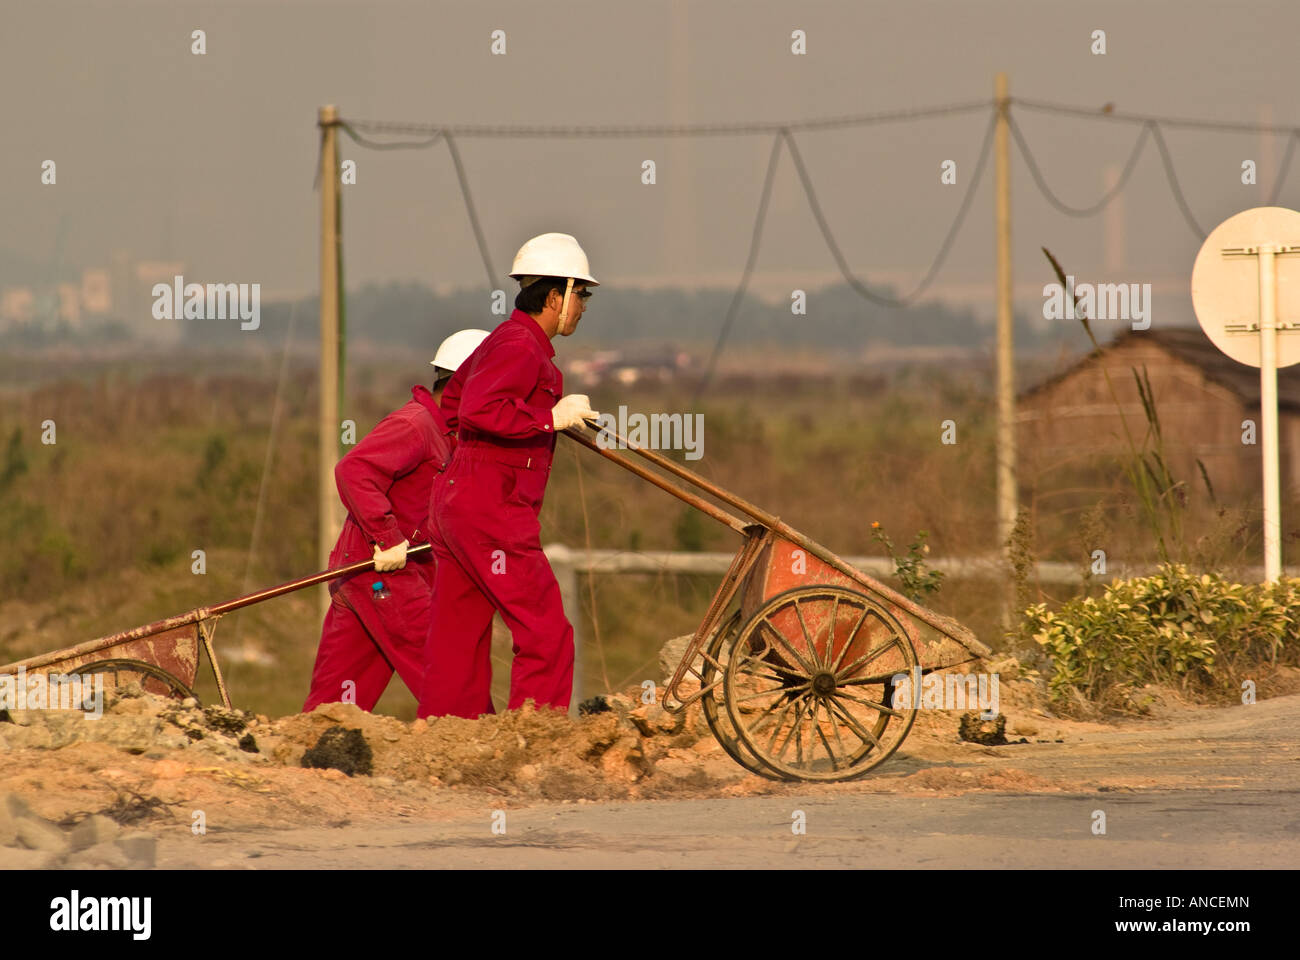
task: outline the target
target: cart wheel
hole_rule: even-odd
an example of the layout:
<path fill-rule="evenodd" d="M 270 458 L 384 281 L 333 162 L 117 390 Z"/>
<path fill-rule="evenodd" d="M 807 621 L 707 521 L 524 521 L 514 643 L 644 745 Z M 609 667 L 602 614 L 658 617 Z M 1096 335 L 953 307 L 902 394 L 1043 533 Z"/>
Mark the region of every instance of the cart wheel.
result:
<path fill-rule="evenodd" d="M 179 699 L 197 698 L 194 692 L 181 680 L 162 668 L 144 661 L 125 658 L 116 658 L 90 662 L 74 668 L 69 673 L 81 675 L 113 674 L 113 687 L 137 678 L 145 692 Z"/>
<path fill-rule="evenodd" d="M 858 778 L 891 756 L 909 732 L 917 712 L 913 703 L 893 706 L 894 676 L 910 673 L 919 663 L 907 633 L 888 610 L 863 594 L 836 585 L 793 588 L 770 599 L 752 615 L 732 641 L 730 658 L 725 666 L 724 700 L 739 742 L 762 763 L 785 778 L 813 781 L 840 781 Z"/>
<path fill-rule="evenodd" d="M 701 686 L 706 692 L 701 698 L 701 706 L 705 719 L 719 744 L 729 756 L 748 771 L 769 779 L 785 779 L 756 758 L 750 750 L 737 739 L 735 728 L 725 707 L 725 694 L 724 685 L 726 665 L 731 655 L 732 643 L 740 624 L 740 615 L 737 610 L 717 629 L 704 647 L 704 664 L 701 670 Z"/>

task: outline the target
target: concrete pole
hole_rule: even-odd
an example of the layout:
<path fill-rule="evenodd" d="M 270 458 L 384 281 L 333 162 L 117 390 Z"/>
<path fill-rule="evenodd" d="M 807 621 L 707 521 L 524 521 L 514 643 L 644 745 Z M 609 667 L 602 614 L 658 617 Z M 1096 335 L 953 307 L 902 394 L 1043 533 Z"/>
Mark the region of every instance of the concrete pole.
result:
<path fill-rule="evenodd" d="M 318 443 L 318 569 L 325 569 L 337 532 L 335 528 L 335 502 L 337 498 L 333 475 L 337 459 L 340 424 L 338 414 L 338 351 L 339 317 L 337 258 L 339 241 L 337 195 L 339 180 L 337 156 L 337 112 L 335 106 L 320 107 L 318 123 L 322 131 L 321 167 L 319 180 L 321 188 L 320 333 L 320 365 Z M 329 603 L 328 588 L 323 584 L 319 592 L 322 619 Z"/>
<path fill-rule="evenodd" d="M 1016 478 L 1013 323 L 1012 300 L 1008 81 L 1006 73 L 1000 71 L 995 78 L 995 98 L 998 110 L 995 135 L 996 305 L 997 355 L 997 497 L 998 541 L 1000 550 L 1010 537 L 1016 520 L 1018 496 Z"/>
<path fill-rule="evenodd" d="M 1276 331 L 1276 275 L 1275 246 L 1262 243 L 1258 253 L 1260 314 L 1261 396 L 1261 431 L 1262 435 L 1264 520 L 1263 537 L 1265 580 L 1272 582 L 1281 576 L 1280 503 Z"/>

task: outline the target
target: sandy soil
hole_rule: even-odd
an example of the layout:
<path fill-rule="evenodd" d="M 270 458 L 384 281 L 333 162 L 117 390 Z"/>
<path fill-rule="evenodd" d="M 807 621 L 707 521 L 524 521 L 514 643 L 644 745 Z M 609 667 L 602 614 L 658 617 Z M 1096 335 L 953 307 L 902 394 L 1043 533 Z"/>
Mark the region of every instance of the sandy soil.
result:
<path fill-rule="evenodd" d="M 123 696 L 98 720 L 65 711 L 25 711 L 0 724 L 0 867 L 189 866 L 288 865 L 274 860 L 275 850 L 366 850 L 382 837 L 413 831 L 427 846 L 431 833 L 463 837 L 462 853 L 497 838 L 486 827 L 496 810 L 535 824 L 568 807 L 591 806 L 584 829 L 596 860 L 603 830 L 620 831 L 618 811 L 661 809 L 654 801 L 728 803 L 738 817 L 766 803 L 841 806 L 879 798 L 935 800 L 971 796 L 1077 796 L 1191 790 L 1294 790 L 1300 754 L 1300 695 L 1277 697 L 1249 706 L 1210 708 L 1182 704 L 1166 693 L 1158 697 L 1153 717 L 1114 723 L 1086 723 L 1055 717 L 1044 705 L 1041 683 L 1023 679 L 1002 684 L 1009 744 L 991 747 L 960 741 L 957 714 L 923 710 L 901 751 L 863 781 L 824 785 L 775 782 L 749 774 L 722 753 L 696 709 L 676 718 L 657 707 L 618 697 L 609 711 L 579 718 L 531 709 L 470 721 L 453 718 L 406 723 L 339 704 L 276 720 L 141 696 Z M 349 776 L 337 769 L 305 769 L 301 758 L 326 730 L 338 726 L 361 731 L 371 751 L 372 775 Z M 412 865 L 395 840 L 396 853 L 377 860 L 359 851 L 350 865 Z M 528 846 L 541 851 L 549 845 L 543 830 Z M 1297 678 L 1286 673 L 1274 685 L 1292 686 Z M 675 815 L 659 814 L 670 833 Z"/>

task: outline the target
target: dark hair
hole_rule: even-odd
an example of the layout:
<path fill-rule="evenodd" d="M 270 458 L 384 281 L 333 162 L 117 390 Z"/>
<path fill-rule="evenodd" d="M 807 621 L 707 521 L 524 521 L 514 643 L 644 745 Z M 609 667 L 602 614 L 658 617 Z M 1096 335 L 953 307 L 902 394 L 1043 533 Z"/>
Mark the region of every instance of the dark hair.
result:
<path fill-rule="evenodd" d="M 551 290 L 557 290 L 562 297 L 568 283 L 568 278 L 544 276 L 520 290 L 515 299 L 515 308 L 531 315 L 535 315 L 541 313 Z M 575 286 L 580 282 L 575 280 Z"/>

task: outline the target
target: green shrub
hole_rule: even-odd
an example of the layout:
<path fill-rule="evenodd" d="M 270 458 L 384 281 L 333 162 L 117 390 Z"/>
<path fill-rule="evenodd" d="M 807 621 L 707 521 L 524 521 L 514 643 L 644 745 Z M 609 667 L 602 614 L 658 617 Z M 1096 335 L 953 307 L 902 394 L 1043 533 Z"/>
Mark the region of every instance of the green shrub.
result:
<path fill-rule="evenodd" d="M 895 574 L 904 586 L 904 592 L 913 602 L 921 603 L 931 594 L 938 593 L 945 573 L 928 568 L 925 557 L 931 550 L 926 542 L 929 532 L 921 529 L 910 544 L 906 555 L 899 555 L 892 542 L 877 520 L 871 523 L 872 539 L 883 545 L 895 566 Z"/>
<path fill-rule="evenodd" d="M 1193 575 L 1183 565 L 1165 564 L 1154 576 L 1118 581 L 1108 586 L 1103 596 L 1075 598 L 1053 613 L 1042 603 L 1025 610 L 1021 633 L 1041 645 L 1054 661 L 1050 689 L 1053 700 L 1063 706 L 1086 710 L 1089 704 L 1100 709 L 1127 712 L 1144 710 L 1139 690 L 1148 683 L 1175 687 L 1185 693 L 1225 701 L 1240 696 L 1240 682 L 1266 661 L 1297 661 L 1300 650 L 1300 620 L 1290 612 L 1300 608 L 1300 580 L 1286 579 L 1270 584 L 1234 584 L 1215 574 Z"/>

